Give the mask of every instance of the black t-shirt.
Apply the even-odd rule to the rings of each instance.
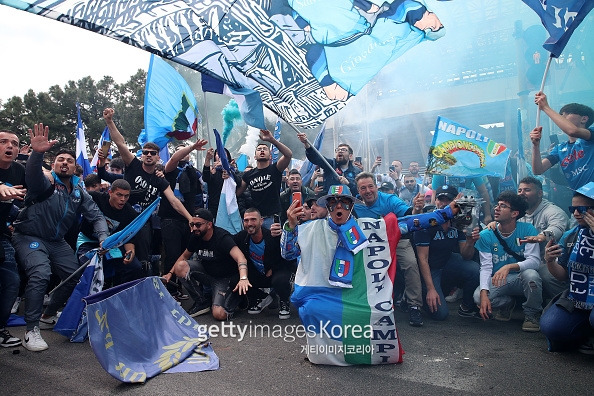
[[[0,169],[0,181],[1,181],[10,186],[21,185],[25,186],[25,168],[20,164],[16,162],[12,162],[11,166],[7,169]],[[9,201],[0,201],[0,234],[9,236],[10,234],[6,224],[14,204],[20,207],[23,201],[7,200]]]
[[[274,214],[279,214],[281,210],[280,199],[280,189],[282,178],[282,172],[277,169],[276,162],[263,169],[255,168],[243,174],[242,180],[245,181],[251,194],[251,198],[254,206],[258,209],[263,217],[270,216]]]
[[[131,223],[138,214],[128,202],[121,210],[112,207],[109,203],[109,195],[110,194],[90,191],[89,193],[104,215],[108,228],[109,236],[121,230]],[[94,234],[93,224],[89,222],[83,217],[83,220],[81,224],[80,231],[88,238],[95,240],[98,238]]]
[[[231,249],[236,246],[232,236],[225,230],[215,226],[213,234],[209,241],[205,241],[193,234],[190,237],[188,244],[187,250],[196,254],[201,261],[207,273],[216,278],[226,278],[238,275],[238,267],[236,262],[230,255]]]
[[[181,170],[179,167],[172,171],[165,174],[165,178],[174,192],[177,184],[179,183],[179,191],[183,198],[183,205],[190,214],[193,215],[195,210],[195,197],[198,193],[198,179],[196,169],[190,166]],[[168,200],[166,198],[160,202],[158,215],[162,218],[185,220],[185,217],[180,214],[173,208]]]
[[[129,201],[127,202],[132,205],[139,204],[142,209],[143,210],[149,206],[157,197],[169,187],[169,184],[165,178],[158,177],[155,173],[150,174],[143,170],[141,161],[136,158],[134,158],[126,168],[124,175],[124,179],[130,183],[132,189]]]
[[[458,252],[460,243],[466,241],[466,236],[463,232],[451,227],[444,231],[441,225],[433,228],[421,230],[414,233],[415,246],[429,246],[428,264],[432,270],[444,268],[453,252]]]

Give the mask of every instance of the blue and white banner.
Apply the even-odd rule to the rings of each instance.
[[[184,1],[176,0],[148,1],[108,0],[95,1],[75,0],[30,1],[0,0],[1,3],[99,33],[143,49],[211,76],[223,82],[235,94],[246,95],[245,89],[261,97],[260,102],[290,124],[313,129],[338,111],[381,70],[418,44],[428,46],[445,34],[445,29],[423,0],[406,0],[378,2],[343,0],[307,0],[270,1],[236,0]],[[383,7],[372,11],[373,2]],[[422,30],[416,26],[432,26]],[[247,124],[257,126],[244,119]]]
[[[594,7],[594,1],[590,0],[521,0],[527,5],[535,11],[539,16],[543,25],[549,34],[550,37],[546,40],[543,46],[554,57],[559,57],[573,33],[586,16]]]
[[[235,194],[237,186],[233,176],[234,171],[231,168],[226,155],[222,155],[220,157],[222,168],[231,176],[224,180],[217,213],[216,218],[215,225],[226,230],[231,234],[235,234],[242,230],[242,222],[238,207],[236,194]],[[224,153],[225,151],[219,132],[214,128],[214,133],[216,141],[217,151],[219,153]]]
[[[80,113],[80,104],[78,103],[76,104],[77,110],[77,120],[76,143],[76,163],[82,167],[83,171],[82,178],[84,179],[88,175],[92,173],[91,166],[88,159],[87,148],[86,140]]]
[[[219,368],[219,359],[209,346],[207,329],[201,326],[179,306],[158,277],[149,277],[124,284],[85,298],[89,322],[89,337],[91,346],[100,365],[111,375],[122,382],[135,383],[143,383],[148,379],[173,368],[190,358],[193,364],[186,365],[182,371],[195,371],[215,370]]]
[[[504,177],[510,150],[504,145],[496,142],[478,132],[439,115],[437,121],[432,143],[429,152],[426,173],[469,178],[484,176]]]
[[[111,142],[110,134],[109,132],[109,128],[105,127],[104,131],[103,131],[98,144],[97,148],[102,148],[104,142]],[[98,155],[98,151],[96,151],[90,164],[91,168],[94,169],[98,166],[97,165],[99,159]],[[107,158],[111,158],[112,156],[112,152],[111,148],[110,148],[107,153],[103,153]]]

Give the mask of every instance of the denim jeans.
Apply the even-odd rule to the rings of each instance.
[[[589,310],[575,309],[571,313],[562,307],[552,304],[543,314],[540,320],[541,332],[546,336],[549,343],[549,351],[555,351],[579,346],[587,340],[594,332],[594,310]]]
[[[11,313],[11,310],[15,300],[18,295],[20,282],[15,255],[15,251],[9,240],[5,236],[0,236],[0,238],[4,252],[4,260],[0,264],[0,328],[4,328]]]
[[[518,273],[509,273],[506,279],[506,284],[499,287],[493,286],[490,279],[489,284],[490,288],[489,293],[489,298],[491,302],[492,308],[499,308],[511,302],[514,296],[524,296],[526,299],[522,305],[525,315],[531,317],[538,318],[542,310],[542,304],[543,300],[542,293],[542,281],[538,271],[531,269],[527,269]],[[476,303],[480,305],[480,286],[475,290],[474,297]]]
[[[443,292],[444,289],[449,291],[454,286],[461,288],[463,291],[463,303],[467,309],[472,307],[474,303],[473,293],[479,284],[479,264],[473,261],[464,260],[460,254],[454,253],[443,268],[431,270],[432,281],[440,299],[441,305],[438,305],[437,312],[429,312],[425,298],[427,293],[427,289],[425,283],[422,284],[423,292],[424,306],[432,319],[437,320],[445,320],[450,312]]]

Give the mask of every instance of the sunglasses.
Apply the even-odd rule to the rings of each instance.
[[[327,200],[327,204],[326,204],[329,211],[329,212],[333,212],[336,207],[340,202],[344,210],[351,210],[353,203],[353,201],[349,198],[344,197],[340,197],[338,198],[331,198]]]
[[[570,213],[574,213],[577,209],[578,213],[580,213],[582,214],[587,212],[588,209],[594,209],[594,206],[569,206],[569,208],[568,208]]]
[[[142,153],[143,155],[147,155],[156,156],[158,153],[158,151],[152,150],[143,150]]]
[[[191,222],[189,224],[190,228],[199,228],[203,226],[203,225],[207,223],[204,222],[200,223],[201,222],[195,222],[197,223]]]

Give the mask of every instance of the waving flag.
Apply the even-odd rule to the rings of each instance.
[[[305,160],[302,165],[300,169],[300,173],[302,177],[303,185],[309,185],[312,176],[315,169],[315,165],[310,162],[309,160]],[[323,141],[325,129],[325,122],[322,126],[313,143],[313,146],[319,151]]]
[[[280,141],[281,135],[281,121],[279,116],[277,120],[273,134],[274,138],[278,141]],[[277,162],[278,158],[279,152],[278,148],[274,145],[271,144],[271,153],[272,161],[273,163]]]
[[[104,131],[103,131],[98,144],[98,148],[102,147],[104,142],[111,142],[110,136],[109,129],[108,127],[105,127]],[[90,164],[91,168],[96,168],[99,159],[98,154],[98,152],[96,151],[92,160]],[[107,156],[107,158],[111,158],[112,153],[111,152],[111,147],[108,152],[103,154]]]
[[[153,54],[151,58],[146,82],[144,107],[144,114],[145,136],[146,142],[154,142],[162,149],[166,147],[167,143],[174,137],[179,140],[187,139],[195,135],[201,119],[195,97],[190,87],[181,75],[171,66],[166,62]]]
[[[298,0],[276,1],[232,0],[191,1],[173,0],[151,1],[105,0],[95,1],[73,0],[33,1],[0,0],[4,4],[84,28],[141,48],[219,79],[231,88],[257,91],[264,105],[287,122],[303,127],[313,128],[345,106],[348,99],[355,95],[384,67],[421,42],[436,40],[445,33],[445,29],[422,31],[413,25],[428,14],[423,0],[387,1],[381,11],[373,15],[366,13],[371,5],[369,1],[357,2],[357,7],[349,0],[303,1]]]
[[[435,131],[429,153],[426,173],[469,178],[474,177],[487,176],[504,177],[510,151],[505,145],[495,142],[482,134],[444,117],[438,116]]]
[[[237,186],[233,177],[230,177],[224,180],[221,192],[218,209],[216,217],[215,225],[226,230],[231,234],[235,234],[242,230],[242,222],[239,211],[235,192]],[[224,153],[224,146],[222,142],[221,137],[218,131],[214,128],[214,132],[216,143],[218,153]],[[231,168],[226,155],[223,155],[218,158],[220,158],[222,167],[231,176],[234,172]]]
[[[594,7],[594,1],[590,0],[521,0],[527,5],[535,11],[539,16],[543,25],[548,32],[550,37],[545,42],[543,46],[554,57],[559,57],[564,49],[572,34],[586,16]]]
[[[82,167],[83,171],[83,180],[88,175],[92,173],[92,170],[88,158],[86,141],[82,122],[80,114],[80,107],[79,103],[76,104],[77,110],[77,121],[76,144],[76,163]]]

